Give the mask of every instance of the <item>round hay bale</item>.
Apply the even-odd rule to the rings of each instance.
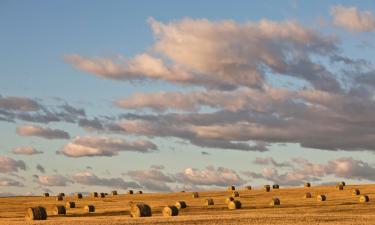
[[[252,186],[247,186],[246,185],[245,190],[252,190]]]
[[[235,191],[232,193],[232,197],[239,197],[240,196],[238,191]]]
[[[29,208],[28,207],[25,217],[26,220],[46,220],[47,218],[47,213],[45,208],[40,206],[38,206]]]
[[[369,202],[369,197],[366,195],[362,195],[359,197],[359,201],[360,203],[364,203]]]
[[[305,184],[304,182],[304,187],[308,187],[307,188],[311,187],[311,183],[307,182]]]
[[[214,200],[211,198],[209,198],[205,200],[205,204],[206,206],[213,205],[214,205]]]
[[[95,212],[95,208],[94,205],[86,205],[84,208],[85,211],[89,213],[94,213]]]
[[[111,192],[112,196],[118,195],[118,194],[117,190],[114,190]]]
[[[234,197],[229,197],[225,199],[225,203],[228,204],[230,202],[235,200]]]
[[[358,189],[353,189],[352,191],[352,195],[356,196],[359,195],[360,195],[360,190]]]
[[[346,186],[346,183],[343,181],[342,181],[337,184],[339,185]]]
[[[149,205],[142,203],[138,203],[136,204],[132,204],[130,209],[131,217],[151,217],[152,215],[151,207]]]
[[[177,216],[179,212],[179,209],[175,206],[167,206],[163,208],[162,212],[163,216]]]
[[[270,203],[271,206],[281,205],[279,204],[281,203],[279,198],[273,198]]]
[[[75,197],[79,199],[82,199],[83,196],[82,193],[75,193]]]
[[[184,201],[177,201],[175,204],[175,206],[179,209],[186,208],[187,206],[186,202]]]
[[[234,210],[235,209],[240,209],[241,207],[241,202],[238,200],[233,200],[235,201],[231,201],[226,205],[228,205],[228,209]]]
[[[136,193],[139,194],[143,194],[143,191],[140,190]]]
[[[234,191],[235,190],[235,186],[233,185],[229,186],[228,186],[227,190],[230,191]]]
[[[54,215],[66,215],[66,210],[65,206],[61,205],[56,205],[55,207],[54,205],[53,211]]]
[[[49,193],[44,193],[43,196],[45,197],[49,197],[50,196]]]
[[[59,193],[58,196],[60,196],[65,197],[65,193]]]
[[[129,194],[133,194],[133,190],[128,190],[127,194],[128,193]]]
[[[305,193],[304,198],[308,199],[306,198],[312,198],[312,194],[310,192],[306,192],[308,193]]]
[[[271,187],[274,189],[279,189],[279,185],[277,184],[275,184]]]
[[[75,202],[67,202],[66,204],[66,208],[75,208],[76,207]]]
[[[99,196],[101,198],[105,198],[106,197],[105,193],[100,193]]]
[[[318,195],[317,198],[318,201],[326,201],[326,199],[327,199],[325,195]]]
[[[271,188],[270,185],[264,185],[264,189],[266,192],[270,192]]]
[[[98,197],[98,193],[96,192],[92,192],[91,195],[91,197],[93,197],[97,198]]]
[[[340,184],[341,185],[337,185],[337,189],[340,190],[344,190],[344,186]]]
[[[58,201],[62,201],[63,200],[63,196],[57,196],[56,199]]]
[[[193,192],[192,195],[193,198],[199,198],[199,193],[197,192]]]

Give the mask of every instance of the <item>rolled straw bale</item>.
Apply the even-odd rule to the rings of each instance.
[[[184,201],[177,201],[175,204],[175,206],[179,209],[186,208],[187,206],[186,202]]]
[[[226,205],[228,205],[228,209],[232,209],[230,210],[236,209],[240,209],[241,207],[241,202],[238,200],[233,200],[235,201],[231,201]]]
[[[177,216],[179,212],[179,209],[175,206],[167,206],[163,208],[162,212],[163,216]]]
[[[149,205],[142,203],[133,204],[135,203],[131,204],[131,210],[130,208],[131,217],[151,217],[152,215],[151,207]]]
[[[27,209],[27,212],[25,218],[27,220],[46,220],[47,218],[47,213],[45,208],[40,206],[35,206],[37,207],[31,207]]]
[[[56,205],[55,207],[54,205],[53,211],[54,215],[66,215],[66,210],[65,206],[61,205]]]
[[[89,213],[94,213],[95,212],[95,208],[94,205],[86,205],[84,208],[85,211]]]

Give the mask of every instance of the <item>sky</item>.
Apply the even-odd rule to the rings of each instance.
[[[299,1],[295,0],[275,1],[163,1],[156,3],[148,1],[0,1],[0,196],[17,195],[39,195],[43,192],[65,193],[136,189],[151,192],[160,192],[220,189],[230,185],[255,187],[275,183],[285,186],[300,186],[306,181],[320,186],[344,180],[348,183],[371,183],[375,181],[375,98],[375,69],[373,64],[375,40],[375,3],[371,1]]]

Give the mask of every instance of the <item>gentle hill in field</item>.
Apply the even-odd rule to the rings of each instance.
[[[84,225],[105,224],[161,224],[165,225],[180,224],[231,224],[235,225],[242,224],[276,224],[280,225],[293,224],[375,224],[375,185],[347,185],[341,190],[335,186],[320,186],[289,188],[271,189],[270,193],[262,189],[246,190],[242,187],[237,189],[239,196],[233,198],[241,202],[241,209],[229,210],[225,199],[233,195],[233,191],[225,190],[221,191],[199,192],[199,197],[193,198],[191,192],[129,194],[120,192],[114,196],[110,194],[102,198],[98,197],[84,196],[81,200],[74,196],[65,196],[62,201],[57,201],[56,196],[42,197],[0,197],[0,224],[56,224],[60,225],[67,224],[80,224]],[[130,202],[142,202],[150,206],[152,211],[152,217],[130,218]],[[48,216],[46,221],[39,221],[25,222],[25,217],[28,207],[42,206],[46,208]],[[187,207],[179,210],[178,216],[170,217],[163,216],[162,211],[165,206],[174,205],[178,201],[186,201]],[[66,208],[66,215],[53,215],[55,205],[64,205],[68,202],[75,202],[76,208]],[[87,205],[92,205],[96,208],[94,213],[88,213],[83,209]],[[363,194],[369,196],[369,202],[360,203],[359,198]],[[274,198],[280,199],[280,205],[269,205]],[[326,201],[317,201],[317,195],[326,195]],[[213,199],[214,205],[207,205],[207,198]],[[360,195],[352,194],[355,189],[360,190]],[[306,198],[306,193],[310,193],[312,198]]]

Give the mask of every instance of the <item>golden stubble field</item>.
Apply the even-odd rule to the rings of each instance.
[[[102,198],[85,197],[81,200],[68,195],[63,201],[58,202],[55,197],[14,197],[0,198],[0,224],[42,224],[55,225],[74,224],[87,225],[102,224],[106,225],[155,224],[165,225],[180,224],[206,224],[210,225],[217,224],[231,225],[246,224],[276,224],[280,225],[293,224],[335,224],[339,225],[356,224],[375,224],[375,185],[347,185],[343,191],[339,191],[335,186],[323,186],[307,188],[282,188],[266,193],[263,189],[247,190],[238,190],[241,196],[237,198],[242,204],[242,209],[234,210],[229,210],[225,202],[226,197],[230,196],[231,192],[225,190],[221,191],[201,192],[199,199],[193,199],[190,192],[180,193],[155,193],[151,194],[145,193],[141,195],[137,194],[132,195],[124,194]],[[130,218],[129,213],[129,201],[144,202],[152,207],[152,217],[144,218]],[[39,205],[47,208],[48,217],[47,221],[33,221],[29,222],[24,219],[27,208]],[[185,200],[188,206],[186,209],[181,209],[177,217],[163,217],[161,211],[165,205],[174,205],[177,200]],[[59,204],[65,205],[66,201],[75,201],[77,209],[67,209],[67,216],[52,216],[52,209],[54,205]],[[352,196],[352,190],[356,188],[360,189],[361,193],[369,196],[370,201],[366,203],[358,203],[358,196]],[[89,214],[84,212],[83,207],[87,204],[93,204],[96,208],[95,213]],[[280,206],[270,206],[270,202],[273,197],[277,197],[282,201]],[[205,198],[214,198],[215,206],[204,206]],[[318,202],[315,197],[319,194],[324,194],[328,197],[326,202]],[[313,194],[311,199],[302,198],[307,191]]]

